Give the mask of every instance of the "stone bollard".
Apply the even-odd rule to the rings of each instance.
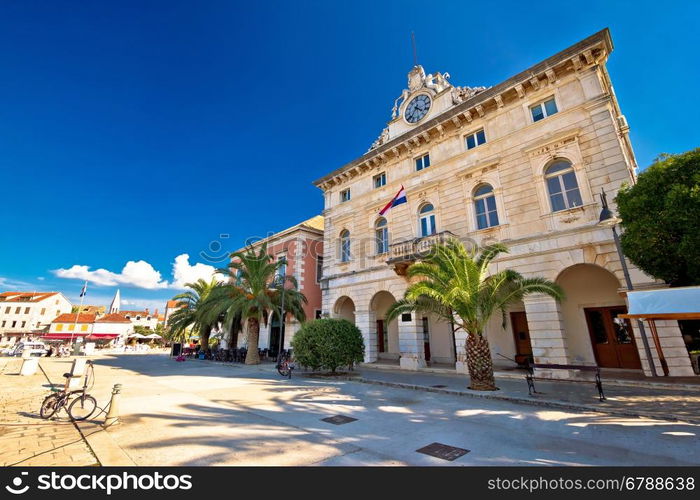
[[[113,388],[111,399],[109,404],[109,408],[103,427],[109,427],[118,423],[119,423],[119,399],[121,391],[122,385],[120,384],[115,384]]]

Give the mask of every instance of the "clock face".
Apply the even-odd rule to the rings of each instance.
[[[410,101],[405,111],[405,120],[410,123],[415,123],[422,119],[429,111],[431,104],[431,100],[429,96],[425,95],[419,95]]]

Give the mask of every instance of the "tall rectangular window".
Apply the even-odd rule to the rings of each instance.
[[[416,171],[419,171],[430,166],[430,159],[429,154],[426,154],[422,156],[415,159]]]
[[[46,309],[44,308],[42,308],[40,314],[41,315],[45,315],[46,311]]]
[[[387,173],[383,172],[373,177],[373,185],[375,189],[383,187],[386,183],[386,174]]]
[[[30,307],[26,307],[25,310],[25,314],[29,314],[30,312]]]
[[[57,324],[56,327],[56,331],[62,331],[63,329],[63,324]]]
[[[340,201],[341,203],[346,202],[350,200],[350,190],[349,188],[340,192]]]
[[[287,271],[287,267],[286,256],[282,255],[277,257],[277,262],[279,263],[279,267],[277,269],[277,277],[280,278],[286,276]]]
[[[557,113],[558,111],[555,100],[553,97],[530,108],[533,120],[533,122],[536,122]]]
[[[486,143],[486,139],[484,129],[480,130],[466,136],[466,141],[467,149],[472,149],[482,144]]]
[[[5,314],[9,314],[11,311],[11,307],[6,307],[5,312]]]
[[[316,265],[316,282],[319,283],[323,276],[323,256],[317,256]]]
[[[15,314],[20,314],[21,310],[21,307],[16,307]]]

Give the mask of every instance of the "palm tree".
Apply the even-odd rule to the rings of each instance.
[[[563,290],[555,283],[540,277],[526,278],[517,272],[507,269],[490,275],[488,271],[489,265],[499,254],[508,252],[506,245],[496,244],[469,250],[458,240],[453,239],[434,247],[430,255],[421,261],[413,264],[407,269],[407,277],[419,279],[407,288],[404,298],[394,303],[387,313],[387,322],[397,318],[401,313],[415,311],[435,314],[438,318],[454,324],[456,329],[462,329],[467,333],[466,358],[471,381],[470,388],[477,390],[496,390],[489,344],[484,334],[485,327],[493,315],[501,311],[504,329],[508,305],[530,294],[546,294],[558,300],[564,299]]]
[[[212,291],[222,285],[219,281],[213,278],[208,282],[203,279],[201,279],[193,283],[186,283],[185,286],[191,290],[174,296],[172,300],[178,301],[179,305],[178,309],[171,315],[168,321],[169,333],[169,338],[182,340],[189,328],[191,333],[195,333],[199,335],[200,339],[200,345],[203,350],[208,350],[208,343],[210,334],[215,322],[207,320],[209,318],[203,318],[203,306]]]
[[[267,252],[267,244],[262,244],[258,250],[251,246],[242,251],[231,254],[232,261],[228,268],[216,271],[229,277],[229,282],[218,287],[209,296],[203,309],[203,319],[212,320],[224,314],[226,326],[233,332],[245,321],[249,336],[245,364],[260,364],[258,349],[260,322],[266,325],[269,312],[274,311],[280,314],[283,298],[285,315],[290,314],[299,321],[306,321],[303,305],[307,302],[306,297],[298,291],[296,279],[292,276],[279,274],[281,269],[286,269],[286,263],[281,260],[275,260]]]

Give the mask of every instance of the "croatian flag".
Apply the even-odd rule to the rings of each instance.
[[[384,215],[389,209],[393,207],[407,202],[406,192],[404,186],[403,188],[403,184],[400,189],[393,199],[379,212],[379,215]]]
[[[87,285],[87,280],[81,290],[80,297],[84,297],[86,295]]]

